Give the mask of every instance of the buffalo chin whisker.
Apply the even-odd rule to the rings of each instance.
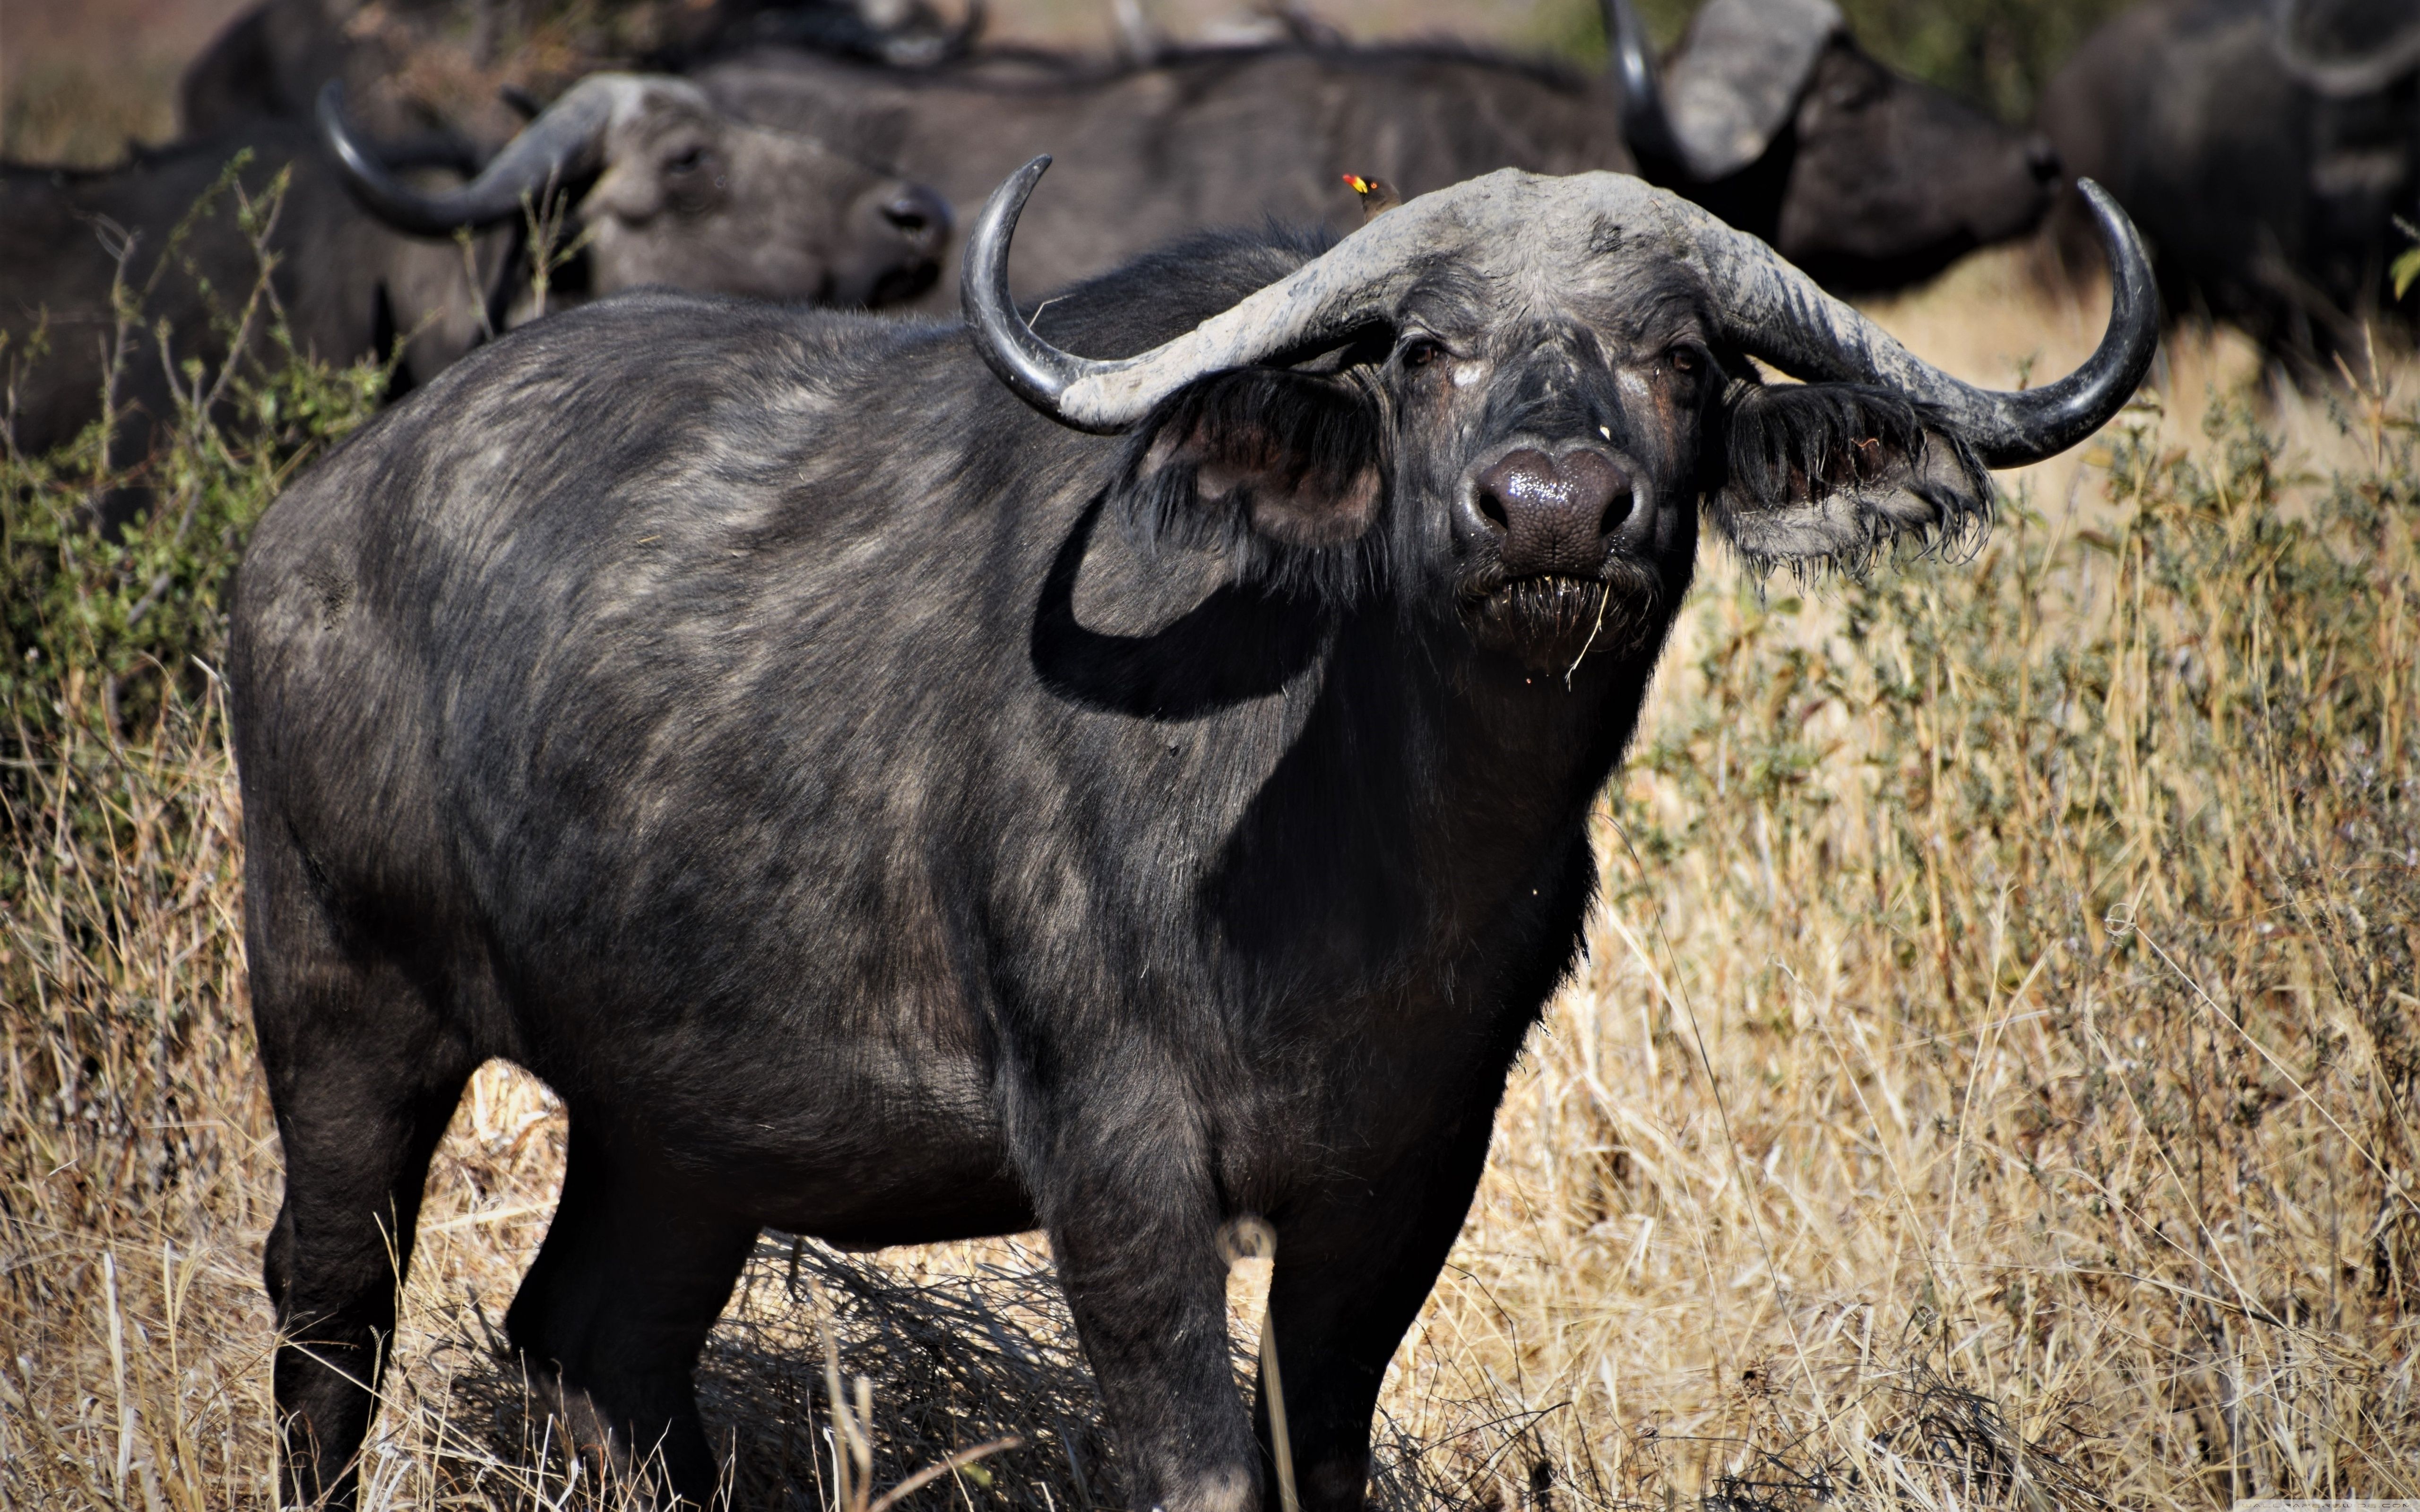
[[[1516,579],[1465,600],[1465,617],[1478,640],[1490,648],[1514,655],[1531,671],[1553,671],[1568,676],[1588,656],[1634,652],[1657,623],[1661,594],[1651,568],[1622,563],[1604,579],[1545,575]]]

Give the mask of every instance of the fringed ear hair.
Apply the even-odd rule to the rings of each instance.
[[[1363,578],[1385,490],[1378,420],[1369,400],[1346,380],[1273,368],[1245,368],[1210,376],[1171,395],[1129,439],[1118,493],[1122,523],[1148,548],[1161,542],[1230,550],[1252,578],[1295,580],[1295,586],[1351,592],[1356,579]]]
[[[1881,549],[1900,539],[1932,540],[1987,524],[1993,494],[1989,477],[1971,448],[1944,426],[1929,424],[1919,407],[1886,390],[1852,384],[1739,385],[1726,397],[1720,440],[1721,472],[1708,491],[1708,509],[1717,529],[1750,563],[1762,569],[1779,562],[1858,570]]]

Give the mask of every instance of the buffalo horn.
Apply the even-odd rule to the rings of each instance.
[[[1006,256],[1019,212],[1050,159],[1033,160],[993,193],[969,233],[961,291],[971,335],[983,356],[1012,392],[1064,425],[1105,435],[1126,428],[1187,383],[1214,372],[1246,366],[1387,319],[1396,297],[1440,253],[1477,239],[1511,246],[1537,243],[1552,225],[1627,227],[1624,246],[1662,245],[1701,268],[1723,338],[1796,378],[1885,386],[1921,406],[1993,468],[2024,466],[2073,445],[2117,412],[2141,381],[2156,347],[2159,314],[2147,254],[2130,221],[2096,183],[2078,180],[2098,222],[2111,267],[2112,315],[2096,351],[2078,370],[2041,389],[2004,393],[1970,386],[1922,362],[1856,311],[1829,295],[1766,245],[1672,194],[1629,177],[1597,172],[1557,180],[1504,170],[1418,198],[1356,230],[1327,253],[1173,340],[1132,358],[1104,362],[1067,354],[1040,338],[1011,301]],[[1584,244],[1603,233],[1559,239]]]
[[[1388,291],[1435,239],[1440,217],[1450,217],[1462,202],[1512,189],[1524,176],[1506,170],[1429,196],[1371,221],[1329,252],[1176,339],[1131,359],[1100,362],[1063,352],[1039,337],[1013,303],[1007,275],[1008,251],[1021,208],[1051,159],[1035,158],[994,191],[970,229],[961,274],[962,304],[977,348],[1005,385],[1035,408],[1070,427],[1104,434],[1124,430],[1175,390],[1210,372],[1249,365],[1275,352],[1381,317]]]
[[[342,84],[332,80],[318,96],[318,116],[321,134],[339,165],[349,190],[367,209],[396,229],[422,236],[445,237],[458,228],[480,228],[520,216],[525,199],[545,193],[550,185],[569,184],[601,169],[602,136],[620,103],[644,86],[629,75],[597,74],[582,81],[532,120],[470,184],[435,193],[419,191],[398,178],[344,122]]]
[[[1603,0],[1603,18],[1614,74],[1621,93],[1621,127],[1626,143],[1642,163],[1678,164],[1682,158],[1667,113],[1650,38],[1631,0]]]
[[[2304,42],[2300,23],[2310,8],[2307,0],[2272,0],[2269,12],[2270,40],[2275,57],[2291,78],[2325,98],[2345,100],[2383,91],[2420,64],[2420,16],[2404,9],[2400,30],[2387,36],[2348,36],[2332,39],[2336,44],[2325,57]],[[2365,16],[2357,8],[2346,7],[2340,14],[2342,20],[2384,19],[2397,13],[2395,8],[2381,5]],[[2323,30],[2330,12],[2322,9],[2318,16]]]
[[[1783,371],[1803,379],[1862,382],[1888,388],[1931,409],[1941,424],[1967,441],[1988,467],[2021,467],[2063,451],[2091,434],[2122,406],[2140,383],[2156,350],[2160,313],[2148,254],[2133,225],[2109,194],[2089,177],[2076,180],[2094,216],[2109,265],[2113,306],[2101,341],[2084,364],[2051,385],[2017,393],[1969,386],[1918,359],[1854,310],[1828,295],[1762,241],[1707,218],[1699,239],[1717,306],[1730,339]]]

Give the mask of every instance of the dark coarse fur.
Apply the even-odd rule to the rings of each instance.
[[[289,1496],[348,1494],[429,1155],[473,1068],[504,1056],[545,1077],[572,1116],[563,1198],[506,1321],[576,1439],[629,1456],[660,1443],[674,1485],[703,1498],[716,1474],[688,1374],[760,1225],[869,1246],[1045,1227],[1128,1469],[1125,1505],[1249,1512],[1270,1463],[1230,1377],[1218,1227],[1262,1213],[1280,1238],[1270,1304],[1306,1506],[1357,1507],[1377,1383],[1464,1219],[1511,1060],[1577,952],[1595,875],[1584,818],[1625,743],[1695,555],[1699,495],[1718,483],[1730,409],[1699,275],[1653,253],[1591,255],[1586,229],[1442,249],[1375,330],[1273,371],[1211,375],[1121,439],[1078,435],[1027,409],[990,376],[961,331],[652,292],[537,323],[458,364],[301,480],[264,517],[240,578],[230,669],[243,793],[252,996],[287,1173],[264,1273],[289,1339],[275,1366]],[[1317,243],[1265,235],[1202,239],[1055,300],[1042,330],[1095,356],[1141,351],[1302,264]],[[1492,521],[1471,480],[1559,467],[1631,490],[1595,497],[1575,548],[1517,479]],[[1787,426],[1792,455],[1836,456],[1884,408],[1863,397]],[[1857,506],[1801,552],[1864,551],[1878,531]],[[1567,608],[1591,602],[1616,633],[1588,638]]]
[[[1930,424],[1914,403],[1888,391],[1850,384],[1765,386],[1743,384],[1730,404],[1720,484],[1708,493],[1721,532],[1759,569],[1781,561],[1813,562],[1856,571],[1887,544],[1909,541],[1927,546],[1979,532],[1987,523],[1991,492],[1983,467],[1964,440],[1938,424]],[[1775,539],[1807,502],[1870,494],[1900,495],[1914,511],[1906,518],[1891,508],[1869,508],[1856,515],[1871,531],[1861,546],[1837,547],[1815,559]]]

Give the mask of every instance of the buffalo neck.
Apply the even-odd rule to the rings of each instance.
[[[1199,834],[1193,900],[1219,958],[1258,984],[1289,981],[1306,1005],[1372,992],[1428,998],[1427,983],[1530,976],[1538,959],[1568,960],[1593,875],[1586,834],[1586,814],[1633,733],[1656,648],[1587,659],[1566,675],[1526,672],[1508,659],[1480,651],[1457,624],[1421,625],[1383,600],[1325,619],[1312,663],[1255,715],[1273,737],[1251,743],[1268,755],[1226,822]],[[1193,775],[1206,788],[1222,779],[1216,754]],[[1537,1002],[1497,1004],[1526,1015]]]

